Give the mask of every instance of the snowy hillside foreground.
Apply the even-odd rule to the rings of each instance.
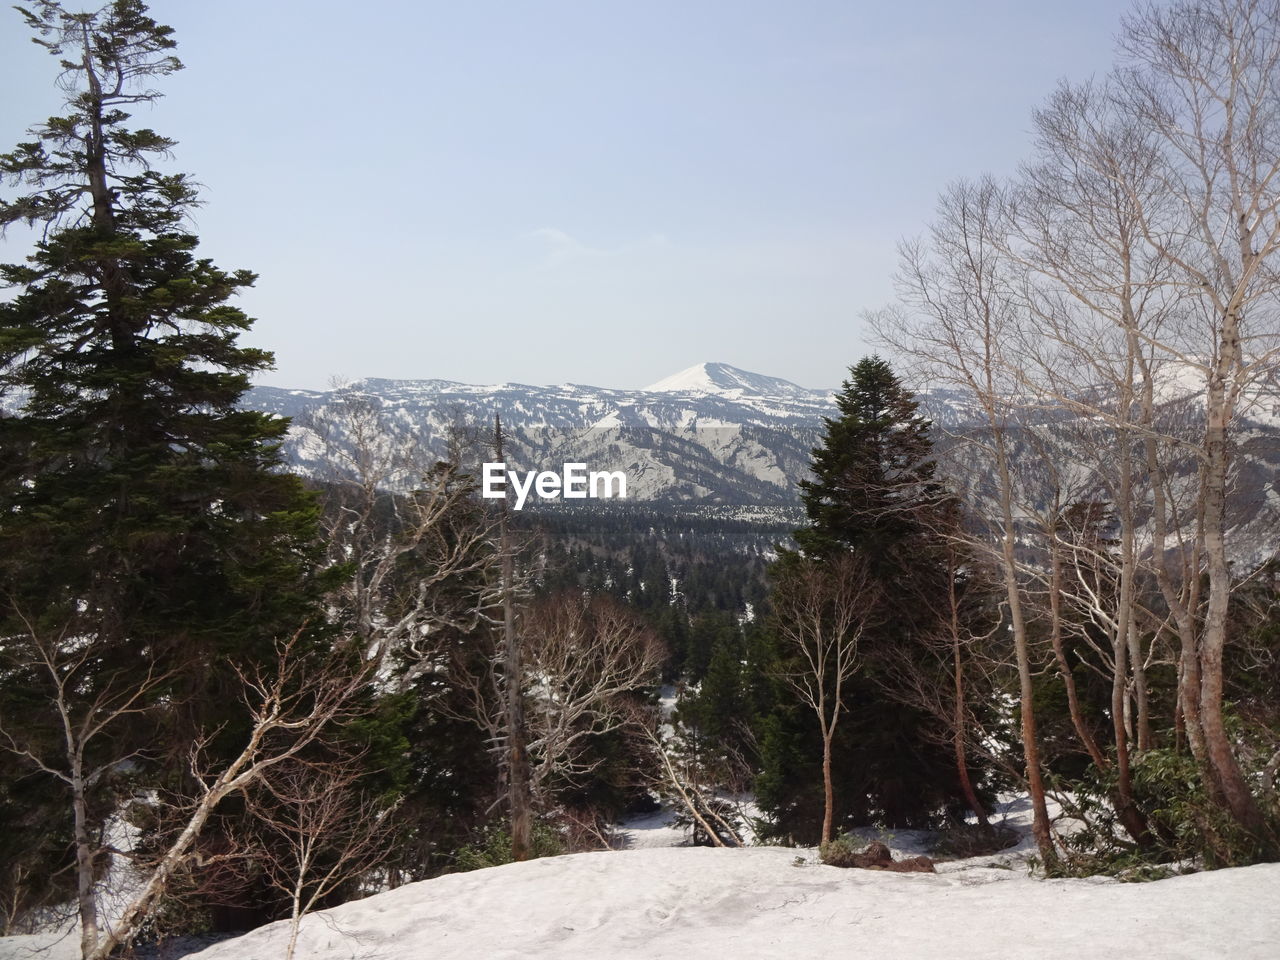
[[[454,875],[416,883],[305,918],[297,956],[311,960],[501,960],[512,957],[557,960],[775,960],[782,957],[960,960],[1115,956],[1133,960],[1275,959],[1280,953],[1280,863],[1203,873],[1149,883],[1122,883],[1105,879],[1043,881],[1030,878],[1022,865],[1001,869],[986,860],[940,864],[938,876],[839,869],[816,863],[814,852],[772,847],[724,849],[666,847],[556,857]],[[188,955],[189,960],[273,960],[284,955],[288,924],[277,923]],[[0,940],[0,958],[73,958],[75,945],[68,937],[51,953],[29,953],[35,937]]]
[[[542,859],[421,882],[308,918],[297,954],[310,960],[379,960],[542,958],[549,960],[692,960],[804,958],[1026,958],[1051,956],[1153,958],[1275,958],[1280,952],[1280,864],[1201,874],[1146,884],[1030,880],[1024,873],[988,868],[930,876],[839,869],[808,862],[795,866],[796,851],[779,848],[656,848]],[[288,925],[276,924],[193,955],[201,960],[265,960],[283,955]]]

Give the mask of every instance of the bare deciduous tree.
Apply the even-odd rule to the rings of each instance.
[[[518,620],[523,678],[518,687],[528,739],[531,806],[547,807],[552,783],[586,775],[599,765],[587,750],[593,739],[624,727],[636,732],[635,699],[656,682],[664,656],[662,645],[651,627],[641,618],[611,598],[561,594],[525,605]],[[477,672],[455,664],[455,678],[469,701],[467,718],[479,724],[496,750],[505,752],[508,734],[506,684],[500,672],[504,664],[496,651]]]
[[[825,845],[832,840],[835,803],[832,770],[832,745],[840,721],[845,712],[846,684],[859,668],[858,643],[877,602],[878,591],[868,575],[864,563],[852,554],[841,554],[821,562],[796,555],[780,566],[773,601],[779,639],[785,652],[782,677],[815,714],[821,733],[824,812],[821,841]]]
[[[718,813],[713,797],[709,797],[707,787],[699,782],[697,764],[682,764],[668,733],[670,728],[658,723],[654,712],[636,707],[631,720],[631,726],[644,743],[648,745],[660,761],[660,768],[650,779],[662,795],[670,797],[683,808],[694,828],[695,838],[700,830],[710,845],[716,847],[740,846],[738,831]]]
[[[295,955],[302,918],[345,884],[360,876],[386,854],[383,845],[391,833],[391,810],[357,787],[359,756],[319,763],[305,762],[295,758],[266,772],[249,794],[248,808],[257,830],[265,833],[254,845],[255,859],[271,884],[288,898],[290,933],[284,960],[291,960]]]
[[[1118,810],[1135,836],[1145,829],[1131,802],[1130,752],[1155,745],[1146,672],[1164,636],[1176,637],[1179,669],[1178,720],[1208,785],[1249,833],[1262,840],[1264,820],[1224,727],[1223,654],[1229,631],[1234,526],[1229,514],[1239,416],[1276,377],[1280,361],[1280,270],[1280,89],[1280,6],[1272,0],[1184,0],[1165,7],[1145,6],[1127,19],[1121,41],[1126,63],[1103,82],[1061,87],[1036,117],[1037,156],[1007,189],[986,181],[948,190],[928,243],[903,246],[902,293],[909,310],[883,314],[881,331],[934,381],[961,389],[984,415],[986,430],[960,440],[985,456],[996,477],[996,542],[1002,544],[1013,632],[1028,709],[1019,581],[1038,581],[1047,598],[1056,656],[1071,694],[1059,644],[1064,603],[1110,641],[1097,651],[1110,669]],[[1110,503],[1118,530],[1114,550],[1065,528],[1067,482],[1055,484],[1057,509],[1045,513],[1045,496],[1018,496],[1009,426],[1028,410],[1040,420],[1016,426],[1021,443],[1053,433],[1050,422],[1064,410],[1075,420],[1074,467],[1087,471],[1085,500]],[[1084,728],[1073,705],[1077,730],[1095,763],[1104,769],[1113,762]],[[1031,563],[1019,562],[1017,537],[1040,539]],[[1139,587],[1153,578],[1159,603],[1147,603]]]
[[[1023,340],[1026,361],[1021,372],[1024,388],[1050,405],[1073,412],[1080,423],[1078,453],[1093,454],[1089,466],[1094,487],[1105,490],[1120,528],[1113,609],[1105,614],[1116,652],[1116,681],[1121,697],[1130,686],[1136,703],[1136,748],[1144,751],[1152,746],[1149,698],[1139,629],[1133,615],[1141,569],[1137,542],[1148,480],[1142,442],[1155,437],[1154,408],[1141,400],[1147,383],[1160,374],[1166,359],[1154,348],[1181,302],[1178,291],[1168,284],[1171,264],[1163,249],[1146,241],[1142,219],[1166,222],[1169,206],[1153,174],[1159,162],[1152,131],[1114,109],[1111,84],[1063,85],[1035,116],[1037,157],[1017,183],[1007,251],[1029,271],[1027,304],[1031,324]],[[1116,743],[1122,781],[1127,781],[1127,730],[1118,730]]]
[[[1001,251],[1008,205],[1004,190],[992,180],[954,185],[942,196],[928,243],[903,243],[901,250],[900,292],[909,310],[886,310],[873,319],[880,336],[910,362],[919,381],[956,389],[972,403],[982,428],[954,438],[970,460],[995,477],[990,539],[975,538],[975,549],[991,549],[1001,571],[1019,681],[1022,742],[1033,812],[1033,830],[1041,857],[1048,866],[1057,860],[1051,834],[1036,732],[1032,658],[1018,557],[1020,492],[1014,455],[1014,436],[1019,426],[1017,358],[1009,353],[1016,349],[1019,320],[1023,313],[1016,268]]]
[[[195,843],[214,812],[224,800],[253,786],[272,770],[298,757],[336,722],[355,715],[363,709],[359,700],[371,677],[374,664],[351,649],[308,654],[298,634],[278,643],[274,662],[251,672],[242,672],[249,729],[242,749],[226,763],[210,763],[207,747],[213,734],[193,744],[189,756],[190,773],[197,788],[193,795],[173,802],[164,817],[174,825],[161,849],[146,864],[141,883],[114,925],[98,931],[97,942],[85,945],[84,960],[104,960],[135,936],[158,898],[166,891],[171,877],[200,857]]]
[[[101,654],[90,640],[76,631],[77,618],[73,616],[54,627],[42,626],[18,612],[29,633],[22,641],[7,643],[3,652],[4,672],[12,682],[32,682],[47,694],[49,711],[45,718],[0,717],[0,743],[27,763],[62,783],[69,790],[75,852],[76,894],[82,956],[89,957],[97,948],[101,937],[98,890],[100,874],[110,850],[93,826],[91,812],[102,783],[145,755],[145,750],[117,746],[137,741],[132,737],[118,737],[120,727],[149,713],[157,713],[156,696],[170,677],[151,668],[140,676],[126,669],[104,672],[97,663]]]
[[[596,768],[598,761],[584,756],[583,748],[591,739],[630,725],[634,716],[631,707],[637,697],[657,682],[665,650],[653,629],[638,615],[607,596],[588,599],[573,595],[561,595],[534,603],[520,618],[525,648],[527,716],[530,735],[529,750],[533,764],[532,783],[535,794],[544,794],[553,778],[581,776]]]
[[[325,491],[324,530],[332,564],[350,565],[355,572],[339,586],[334,599],[337,614],[374,655],[397,664],[401,683],[441,655],[434,642],[438,629],[447,624],[469,629],[482,622],[484,607],[494,599],[482,593],[461,597],[446,585],[486,571],[494,563],[492,518],[474,507],[474,491],[459,462],[440,461],[409,431],[389,417],[378,399],[350,387],[339,392],[336,400],[305,419],[305,428],[319,450]],[[451,452],[460,459],[466,453],[460,447]]]
[[[1152,6],[1126,21],[1120,43],[1131,64],[1123,75],[1123,106],[1130,116],[1153,132],[1159,145],[1157,180],[1178,211],[1173,231],[1143,210],[1144,236],[1173,264],[1172,282],[1188,292],[1198,333],[1183,344],[1161,341],[1157,349],[1175,353],[1204,379],[1204,435],[1195,448],[1203,510],[1202,550],[1208,588],[1198,635],[1183,640],[1195,653],[1184,661],[1182,699],[1189,726],[1198,718],[1205,766],[1238,823],[1260,835],[1263,817],[1234,753],[1223,718],[1223,650],[1227,640],[1229,599],[1232,589],[1228,513],[1234,424],[1254,385],[1273,376],[1280,357],[1280,330],[1275,309],[1280,282],[1275,260],[1280,251],[1280,96],[1275,81],[1280,72],[1280,7],[1272,0],[1197,0],[1162,9]],[[1179,610],[1180,629],[1194,631],[1194,611]]]

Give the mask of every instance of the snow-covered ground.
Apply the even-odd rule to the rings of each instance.
[[[615,844],[619,850],[647,849],[665,847],[679,847],[689,842],[690,831],[676,824],[675,811],[665,806],[654,812],[632,818],[621,824],[616,832]]]
[[[1128,960],[1204,960],[1210,958],[1273,960],[1280,955],[1280,863],[1196,874],[1150,883],[1125,884],[1102,878],[1044,881],[1030,877],[1018,854],[941,864],[937,875],[835,869],[819,864],[813,851],[768,847],[737,849],[644,847],[625,851],[578,854],[448,876],[410,885],[305,918],[297,956],[306,960],[515,960],[661,960],[823,958],[945,958],[949,960],[1123,956]],[[278,923],[187,955],[192,960],[272,960],[283,956],[288,924]],[[65,939],[48,952],[32,952],[47,939],[0,939],[0,959],[75,957],[74,937]]]
[[[1100,881],[1035,881],[1018,871],[985,868],[931,875],[902,875],[825,867],[786,849],[654,848],[547,859],[436,879],[400,889],[309,918],[298,954],[311,960],[454,958],[593,958],[732,958],[826,957],[1014,958],[1117,955],[1132,958],[1269,958],[1280,955],[1280,865],[1270,865],[1135,885]],[[195,954],[202,960],[264,960],[282,955],[287,925],[277,924]]]
[[[1277,960],[1280,948],[1280,863],[1195,874],[1149,883],[1123,883],[1105,878],[1045,881],[1031,876],[1026,861],[1035,849],[1029,833],[1030,809],[1025,797],[1010,797],[998,808],[995,820],[1020,832],[1022,842],[997,854],[937,864],[937,875],[837,869],[820,864],[815,850],[772,847],[715,849],[681,846],[688,838],[665,809],[620,826],[620,850],[537,860],[416,883],[305,918],[297,953],[298,960],[665,960],[771,960],[782,957],[959,960],[1121,956],[1128,960]],[[220,942],[185,940],[139,955],[147,960],[274,960],[284,955],[289,925],[278,923]],[[0,960],[74,960],[79,955],[74,934],[0,938]],[[887,844],[897,859],[928,852],[926,831],[854,831]]]
[[[827,958],[1040,958],[1122,956],[1130,960],[1276,959],[1280,952],[1280,864],[1190,875],[1147,884],[1121,884],[1107,879],[1034,881],[1023,870],[962,867],[931,876],[828,868],[791,849],[760,847],[742,849],[654,848],[550,858],[424,881],[306,918],[297,955],[308,960],[502,960],[508,958],[611,960]],[[275,924],[188,956],[202,960],[272,960],[283,955],[288,925]],[[29,955],[12,943],[0,955],[8,960]]]

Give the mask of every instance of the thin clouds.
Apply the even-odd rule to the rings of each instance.
[[[669,246],[663,234],[655,233],[636,241],[611,248],[593,246],[558,228],[552,227],[540,227],[527,234],[527,238],[537,241],[540,248],[531,270],[535,272],[545,272],[605,260],[645,254]]]
[[[1119,10],[1112,0],[1080,0],[1068,7],[1001,0],[875,4],[820,0],[789,4],[659,0],[646,4],[591,4],[573,0],[507,5],[497,18],[487,4],[389,4],[399,29],[389,36],[379,19],[353,20],[327,0],[315,5],[299,45],[297,17],[248,0],[225,0],[215,5],[168,3],[156,15],[174,26],[187,69],[162,86],[168,96],[148,124],[181,142],[169,170],[189,170],[210,187],[199,225],[203,253],[222,265],[251,267],[262,279],[240,301],[258,319],[251,342],[277,350],[277,384],[320,387],[338,367],[356,376],[441,377],[472,382],[573,380],[632,386],[733,350],[742,366],[807,384],[835,383],[864,346],[855,317],[891,297],[896,241],[929,221],[934,198],[947,180],[1006,162],[1026,140],[1028,110],[1063,76],[1106,66]],[[11,95],[0,99],[1,151],[57,103],[50,62],[10,17],[0,19],[0,76]],[[349,68],[342,91],[319,103],[309,85],[317,59],[340,49]],[[2,260],[19,261],[29,245],[11,232]],[[359,150],[334,149],[344,139],[358,138]]]

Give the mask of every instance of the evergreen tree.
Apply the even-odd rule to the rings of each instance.
[[[278,447],[288,422],[237,406],[252,373],[270,368],[271,354],[237,343],[252,321],[227,300],[255,279],[247,270],[227,272],[196,256],[197,239],[186,227],[197,196],[189,178],[152,168],[175,144],[149,129],[129,129],[129,110],[158,98],[146,82],[179,70],[170,28],[156,23],[139,0],[116,0],[95,13],[69,13],[59,3],[42,0],[21,11],[39,43],[60,60],[67,110],[30,131],[33,139],[0,156],[0,178],[20,194],[0,201],[0,228],[20,223],[39,228],[41,237],[25,263],[0,266],[0,277],[17,295],[0,306],[0,392],[7,410],[0,418],[0,690],[0,722],[15,741],[38,755],[71,755],[49,693],[61,672],[74,671],[76,682],[64,685],[74,712],[129,702],[108,733],[83,746],[85,768],[103,772],[76,785],[76,844],[82,879],[97,876],[95,824],[112,807],[96,802],[128,768],[139,776],[167,753],[184,756],[196,730],[218,728],[229,746],[240,732],[233,718],[242,670],[268,654],[275,639],[320,624],[316,506],[296,478],[282,472]]]
[[[887,572],[918,539],[928,534],[928,513],[940,503],[941,487],[934,479],[935,468],[928,420],[917,413],[918,405],[883,359],[869,356],[854,366],[836,398],[839,418],[824,418],[826,428],[822,444],[812,450],[812,479],[800,481],[801,496],[810,524],[793,535],[803,554],[818,560],[838,552],[857,551],[874,567]]]
[[[875,820],[894,827],[925,822],[946,807],[962,802],[952,758],[935,733],[936,719],[890,695],[892,673],[884,664],[889,657],[909,654],[936,625],[938,615],[927,598],[945,594],[944,566],[938,561],[939,515],[949,501],[936,479],[928,421],[917,412],[918,405],[883,359],[869,356],[855,365],[836,400],[840,416],[827,419],[823,443],[813,450],[812,479],[800,483],[809,524],[793,535],[800,551],[782,551],[772,574],[780,583],[786,571],[803,563],[824,564],[843,554],[855,554],[866,567],[879,600],[858,645],[859,668],[846,687],[844,701],[848,714],[833,743],[833,775],[837,805],[837,824]],[[784,703],[776,710],[762,733],[761,801],[774,813],[780,833],[801,836],[815,832],[821,810],[819,778],[814,773],[819,750],[811,716]]]

